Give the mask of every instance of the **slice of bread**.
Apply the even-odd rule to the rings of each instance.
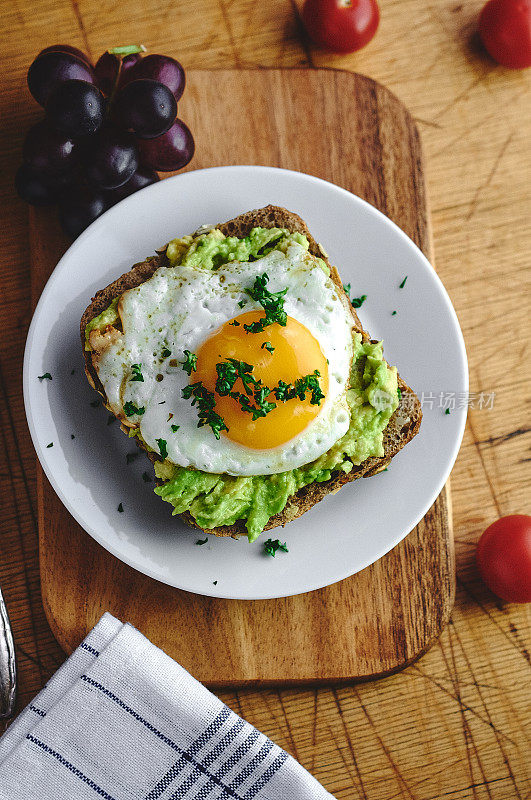
[[[401,391],[400,401],[384,432],[384,457],[371,457],[347,474],[340,472],[327,481],[308,485],[291,497],[282,512],[270,518],[265,530],[284,525],[307,511],[327,495],[337,492],[344,484],[356,479],[373,475],[385,469],[392,459],[418,432],[422,417],[420,402],[411,388],[399,377],[398,384]],[[152,276],[157,268],[168,265],[164,247],[157,255],[133,266],[131,270],[97,293],[83,315],[81,321],[81,336],[86,365],[85,370],[90,383],[106,399],[104,390],[93,364],[91,352],[84,349],[86,325],[108,307],[114,299],[128,289],[138,286]],[[255,227],[279,227],[304,234],[308,239],[310,252],[315,256],[323,259],[331,269],[331,278],[342,293],[342,282],[335,267],[330,264],[325,253],[312,236],[305,223],[298,215],[281,207],[269,205],[261,209],[247,212],[227,222],[215,226],[225,235],[243,238]],[[215,535],[238,537],[247,533],[244,520],[238,520],[235,524],[204,530]],[[362,334],[363,340],[369,340],[369,335],[363,328],[354,308],[350,306],[354,329]],[[191,526],[202,530],[190,514],[186,513],[179,515],[184,522]],[[149,451],[148,456],[153,463],[161,457]],[[141,448],[143,444],[135,438]]]

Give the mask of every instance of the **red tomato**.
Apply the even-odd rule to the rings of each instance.
[[[379,9],[376,0],[306,0],[302,13],[303,22],[310,37],[319,45],[335,52],[346,53],[358,50],[365,46],[375,35],[379,22]]]
[[[494,60],[507,67],[517,69],[525,68],[531,66],[531,0],[489,0],[482,10],[479,20],[479,34],[486,49]]]
[[[480,573],[487,586],[499,597],[510,602],[524,603],[531,602],[531,516],[523,515],[509,515],[501,518],[489,526],[482,535],[477,546],[476,558]]]

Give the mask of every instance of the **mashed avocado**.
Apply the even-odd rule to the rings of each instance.
[[[315,482],[327,481],[338,471],[348,472],[371,456],[383,457],[383,432],[398,404],[397,370],[384,362],[381,343],[363,342],[360,333],[353,336],[354,354],[347,397],[351,415],[349,430],[333,447],[313,462],[291,471],[264,476],[235,477],[225,474],[214,474],[177,466],[168,460],[155,462],[155,475],[165,483],[155,489],[155,493],[174,506],[173,514],[190,513],[200,527],[207,529],[233,524],[240,519],[245,519],[249,542],[259,536],[270,518],[284,509],[290,497],[303,487]],[[308,241],[304,235],[279,228],[253,228],[246,238],[226,237],[216,228],[208,232],[173,240],[168,245],[166,255],[171,266],[182,265],[213,270],[228,262],[256,260],[276,249],[284,250],[293,240],[308,249]],[[118,321],[117,298],[106,310],[88,324],[86,330],[86,349],[91,349],[87,339],[91,330],[101,328]],[[328,275],[329,270],[322,258],[315,260]],[[128,435],[142,438],[139,431],[131,429]]]

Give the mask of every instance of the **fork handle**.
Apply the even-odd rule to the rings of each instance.
[[[0,591],[0,719],[11,717],[14,711],[16,695],[16,668],[15,651],[12,632],[6,608],[1,590]]]

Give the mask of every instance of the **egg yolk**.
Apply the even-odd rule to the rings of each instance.
[[[328,389],[328,365],[318,342],[305,326],[288,315],[285,328],[277,323],[269,325],[260,333],[248,333],[243,327],[264,318],[264,311],[251,311],[242,314],[226,323],[204,342],[197,352],[197,368],[191,377],[191,382],[201,381],[208,390],[214,393],[217,379],[216,365],[231,358],[253,366],[252,377],[272,389],[282,381],[289,384],[318,370],[320,389],[326,397]],[[265,400],[276,403],[276,407],[265,416],[252,421],[252,414],[243,410],[237,400],[229,396],[221,396],[216,392],[215,411],[222,416],[229,430],[224,432],[229,439],[252,449],[270,449],[286,443],[302,431],[322,410],[324,399],[319,404],[311,404],[311,393],[307,392],[304,401],[297,397],[284,401],[277,400],[272,393]],[[232,391],[246,394],[242,381],[238,377]],[[248,399],[255,406],[255,402],[252,396]]]

